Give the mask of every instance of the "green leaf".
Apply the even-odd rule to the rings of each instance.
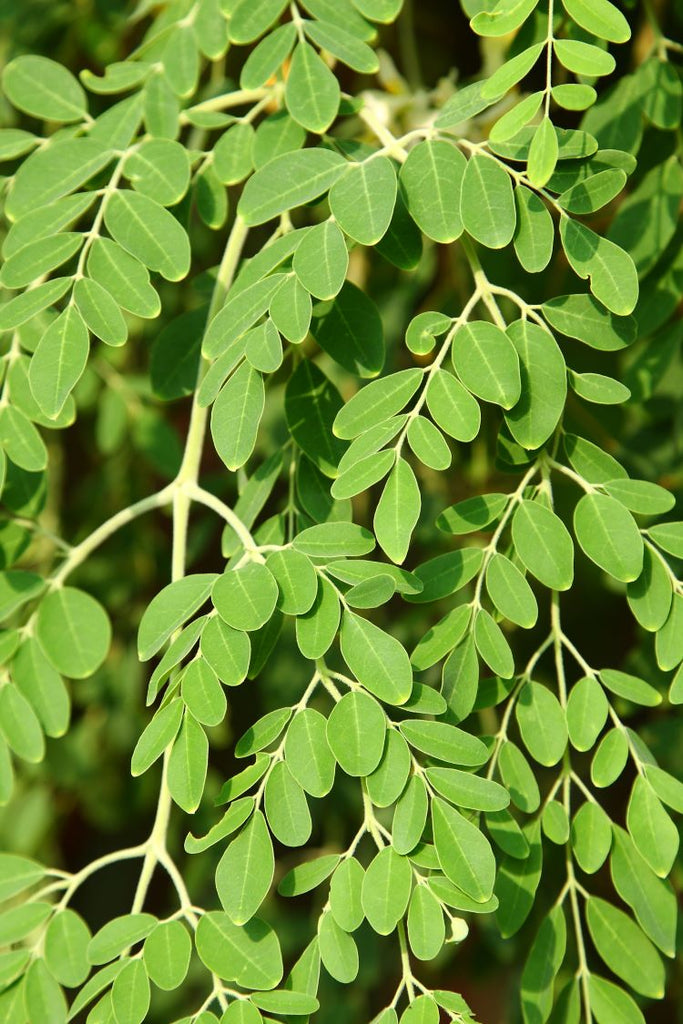
[[[256,323],[267,310],[271,300],[283,281],[283,275],[275,274],[250,284],[231,296],[217,315],[211,320],[202,344],[202,352],[209,359],[214,359],[218,356],[228,360],[221,380],[225,379],[239,361],[246,346],[246,340],[240,344],[246,331]]]
[[[537,501],[522,500],[519,505],[512,519],[512,537],[517,553],[528,571],[547,587],[554,590],[569,590],[573,580],[573,545],[570,535],[562,522],[553,512]]]
[[[603,668],[600,672],[600,680],[609,690],[621,697],[634,703],[651,707],[656,706],[661,703],[662,697],[657,689],[639,678],[617,670]]]
[[[610,862],[612,879],[619,895],[632,909],[643,930],[667,956],[674,957],[677,912],[676,898],[670,884],[657,877],[637,850],[628,834],[621,828],[614,826],[614,845]]]
[[[598,404],[619,404],[628,400],[631,394],[630,390],[620,382],[601,374],[593,373],[578,373],[570,370],[569,375],[572,388],[584,400]]]
[[[512,0],[509,2],[495,5],[491,11],[484,9],[477,12],[470,22],[472,29],[478,34],[485,36],[499,37],[508,33],[519,27],[534,9],[534,5],[531,0]]]
[[[342,399],[334,385],[312,361],[304,359],[299,364],[287,383],[285,394],[285,412],[290,432],[301,449],[322,472],[329,476],[336,475],[338,463],[347,446],[333,434],[332,427],[335,417],[343,406]]]
[[[518,320],[508,326],[507,333],[515,348],[519,359],[521,382],[521,395],[519,401],[510,409],[505,418],[508,427],[516,441],[525,449],[536,449],[550,439],[563,413],[567,391],[565,360],[551,333],[525,320]]]
[[[368,776],[366,782],[368,792],[372,801],[377,807],[388,807],[398,799],[407,781],[410,772],[411,758],[408,746],[402,735],[397,730],[389,730],[387,734],[383,752],[379,764]]]
[[[253,797],[245,797],[235,801],[216,824],[202,837],[197,838],[190,834],[186,836],[184,847],[187,852],[192,854],[200,853],[214,845],[233,833],[247,820],[253,811],[255,802]],[[232,788],[242,792],[264,775],[270,760],[265,754],[261,763],[257,759],[256,764],[228,780],[227,786],[241,778],[242,786],[236,785]],[[224,803],[230,797],[222,791],[216,803]],[[243,778],[250,773],[249,779]]]
[[[332,220],[327,220],[308,231],[295,251],[292,265],[298,279],[305,289],[318,299],[327,300],[333,299],[341,290],[345,280],[349,262],[349,256],[345,240],[337,224]]]
[[[84,91],[76,79],[65,67],[43,56],[23,55],[9,62],[5,67],[2,76],[2,84],[6,97],[18,109],[40,120],[63,122],[81,121],[87,114],[87,103]]]
[[[526,855],[521,857],[518,851],[515,856],[507,854],[499,865],[496,882],[496,894],[500,901],[496,916],[499,929],[502,937],[507,938],[516,933],[527,918],[535,902],[535,894],[540,880],[542,867],[542,847],[539,822],[535,819],[524,828],[523,837],[527,844],[528,851]]]
[[[510,177],[502,165],[489,156],[475,154],[469,158],[463,177],[461,197],[461,215],[465,230],[477,241],[488,248],[500,249],[512,241],[516,225],[516,214],[514,198]]]
[[[347,280],[333,302],[315,305],[311,331],[320,347],[350,373],[363,377],[375,377],[383,368],[385,357],[384,332],[381,318],[375,303],[359,288]],[[372,422],[380,422],[373,418]]]
[[[26,603],[38,596],[45,589],[45,580],[37,574],[19,570],[10,570],[0,573],[0,619],[4,620],[9,618],[12,613]]]
[[[253,169],[253,152],[255,133],[250,123],[237,123],[230,127],[218,140],[213,151],[213,167],[219,181],[226,186],[238,183],[247,177]]]
[[[364,919],[364,912],[362,904],[362,886],[365,873],[363,868],[355,857],[349,857],[341,861],[335,870],[330,885],[330,909],[337,924],[346,932],[353,932],[361,925]]]
[[[544,116],[533,137],[529,152],[527,174],[530,181],[536,188],[542,188],[548,181],[554,172],[558,157],[558,141],[555,129],[548,116]]]
[[[340,859],[338,854],[331,854],[318,857],[311,861],[307,861],[292,868],[284,877],[278,885],[278,894],[287,897],[292,897],[304,894],[318,887],[334,870]]]
[[[74,284],[74,301],[79,313],[89,330],[108,345],[117,347],[125,343],[127,336],[127,326],[118,305],[108,291],[96,281],[89,278],[82,278]]]
[[[371,20],[386,23],[390,23],[395,20],[401,10],[403,4],[403,0],[353,0],[354,6],[363,16]]]
[[[413,680],[409,657],[397,639],[371,622],[345,609],[343,614],[340,638],[342,655],[351,670],[362,685],[381,700],[394,705],[403,705],[411,694]]]
[[[631,480],[617,479],[612,481],[606,481],[603,486],[607,493],[619,501],[632,512],[645,515],[658,515],[671,511],[675,505],[675,496],[663,487],[645,480]]]
[[[586,0],[563,0],[563,5],[569,15],[580,27],[602,39],[616,43],[623,43],[629,40],[631,34],[629,25],[623,13],[608,0],[598,0],[594,3],[590,3]]]
[[[363,245],[375,245],[386,233],[392,218],[396,198],[397,184],[396,174],[393,165],[387,157],[377,156],[351,166],[350,171],[334,183],[329,194],[330,209],[339,227],[353,240]]]
[[[312,830],[311,816],[303,789],[293,775],[285,762],[281,761],[274,764],[267,778],[265,789],[265,808],[268,824],[274,836],[286,846],[295,847],[304,845],[310,837]]]
[[[9,289],[23,288],[57,268],[71,258],[81,246],[83,239],[79,232],[67,232],[33,241],[26,245],[4,262],[0,275],[0,284]]]
[[[0,131],[0,159],[4,161],[16,158],[30,152],[36,146],[38,141],[36,137],[29,132],[18,129],[5,128]]]
[[[451,451],[440,430],[426,417],[418,415],[410,420],[407,432],[407,439],[411,449],[419,460],[428,467],[437,470],[443,470],[449,467],[452,460]]]
[[[327,723],[323,715],[311,708],[305,708],[295,714],[288,729],[285,744],[285,755],[286,763],[295,779],[306,792],[315,797],[323,797],[332,789],[335,773],[335,760],[327,740]]]
[[[320,524],[304,529],[297,535],[292,544],[295,549],[312,557],[321,558],[332,558],[367,554],[375,548],[374,539],[369,531],[351,522],[331,522]]]
[[[607,51],[597,46],[581,41],[570,39],[554,39],[553,44],[555,55],[563,66],[576,74],[594,77],[611,74],[616,64],[614,57]]]
[[[348,469],[341,472],[332,485],[330,493],[334,499],[341,499],[352,497],[366,490],[383,479],[395,464],[396,458],[395,453],[389,449],[372,454],[353,462]]]
[[[489,135],[490,143],[499,147],[510,141],[510,145],[514,146],[516,141],[527,125],[536,115],[543,101],[543,94],[538,90],[518,102],[497,120]]]
[[[50,592],[42,601],[39,608],[36,629],[38,639],[50,661],[59,672],[69,677],[80,679],[92,675],[100,666],[107,656],[111,640],[111,627],[106,612],[94,598],[82,591],[71,587],[62,587]]]
[[[70,304],[50,326],[42,336],[30,365],[29,380],[32,394],[46,416],[54,418],[59,415],[70,393],[84,372],[89,354],[89,335],[82,318],[75,305]]]
[[[208,740],[202,727],[191,714],[186,712],[178,734],[171,750],[168,767],[168,785],[174,802],[187,813],[193,813],[199,806],[203,792],[207,773],[208,755]]]
[[[525,963],[521,981],[521,996],[522,1010],[525,1022],[538,1022],[548,1020],[553,1004],[553,983],[564,959],[566,948],[566,925],[563,908],[555,906],[543,920],[534,939]]]
[[[329,648],[335,638],[339,624],[341,612],[339,599],[332,585],[324,577],[318,580],[318,592],[312,608],[304,615],[296,618],[296,636],[299,649],[304,656],[313,660],[323,656]]]
[[[45,742],[39,720],[29,702],[15,684],[8,683],[0,691],[0,731],[13,753],[30,763],[37,763],[43,760],[45,753]]]
[[[192,949],[192,943],[186,927],[179,920],[160,923],[148,937],[145,942],[143,952],[144,965],[150,978],[157,987],[165,991],[171,991],[180,987],[186,977],[189,966]]]
[[[112,988],[112,1007],[117,1024],[142,1024],[146,1017],[149,1009],[151,996],[148,976],[142,960],[136,959],[127,962],[115,979]]]
[[[238,568],[228,570],[216,579],[213,585],[212,598],[215,607],[222,619],[235,629],[251,631],[258,629],[270,619],[277,604],[279,593],[277,584],[272,574],[264,564],[251,562]]]
[[[293,276],[286,279],[273,297],[270,305],[269,312],[273,322],[280,333],[289,341],[294,344],[299,344],[306,338],[310,326],[312,311],[311,297],[299,282],[297,278]]]
[[[649,527],[648,531],[649,535],[656,544],[665,551],[679,558],[683,557],[683,522],[668,522]]]
[[[486,571],[486,586],[489,596],[500,613],[511,621],[525,628],[531,628],[535,625],[538,615],[538,608],[534,594],[524,576],[513,562],[500,553],[496,553],[489,562]]]
[[[208,663],[199,657],[191,662],[185,671],[182,678],[182,699],[195,719],[203,725],[210,726],[216,726],[223,721],[227,708],[226,698],[217,676]]]
[[[567,811],[563,804],[558,801],[553,799],[545,804],[542,814],[542,828],[543,832],[551,841],[557,845],[563,845],[567,842],[570,832],[570,826]]]
[[[318,928],[318,942],[322,963],[328,973],[336,980],[345,984],[352,982],[357,976],[359,968],[359,959],[357,947],[353,938],[338,925],[330,911],[325,911],[320,918]]]
[[[501,746],[499,758],[499,767],[501,780],[507,789],[514,805],[524,812],[530,814],[536,811],[540,804],[540,794],[535,775],[523,753],[516,744],[508,740]]]
[[[278,606],[284,614],[297,615],[303,614],[310,610],[316,598],[318,586],[318,579],[312,562],[305,555],[293,550],[286,549],[269,554],[266,564],[278,584],[279,591]]]
[[[116,191],[105,209],[105,223],[114,240],[151,270],[158,271],[166,280],[179,281],[187,275],[190,265],[190,246],[188,237],[184,229],[172,214],[147,196],[130,190]]]
[[[289,1014],[295,1016],[299,1016],[315,1012],[320,1007],[316,997],[305,993],[289,990],[282,990],[268,993],[255,993],[252,997],[253,1002],[263,1010],[280,1014]]]
[[[663,807],[650,783],[639,774],[635,779],[629,801],[626,818],[628,830],[638,851],[657,875],[663,878],[669,874],[678,852],[679,844],[678,830]]]
[[[594,873],[603,865],[610,851],[612,843],[612,828],[610,819],[600,805],[591,801],[587,801],[579,809],[575,815],[571,826],[571,839],[572,851],[575,858],[582,870],[588,873]]]
[[[245,464],[254,449],[257,434],[265,403],[264,378],[245,361],[230,378],[221,390],[213,406],[211,417],[211,433],[217,451],[221,459],[232,472]]]
[[[302,151],[282,154],[257,171],[246,183],[237,211],[249,225],[264,223],[283,212],[311,201],[325,193],[343,171],[346,163],[340,155],[330,150],[320,149],[308,149]]]
[[[75,191],[103,169],[112,160],[112,152],[95,140],[84,138],[61,140],[38,150],[25,160],[17,172],[12,189],[6,203],[6,215],[14,221],[35,210]]]
[[[35,959],[29,967],[26,975],[24,997],[25,1007],[30,1020],[38,1020],[45,1021],[49,1024],[65,1024],[67,1013],[67,1005],[61,988],[49,972],[43,960]],[[120,1024],[130,1024],[127,1020]]]
[[[237,926],[242,926],[253,918],[268,893],[273,880],[274,862],[272,842],[262,811],[256,810],[236,838],[232,840],[223,854],[216,869],[216,889],[221,903],[229,918]]]
[[[445,924],[441,907],[437,899],[426,885],[416,885],[412,893],[408,913],[408,937],[411,950],[418,960],[426,961],[433,960],[442,949],[445,939]]]
[[[577,339],[594,348],[605,351],[612,351],[624,348],[634,341],[637,332],[635,319],[631,316],[617,317],[604,308],[591,295],[567,295],[554,298],[543,304],[542,309],[544,315],[552,327],[569,337]]]
[[[498,675],[506,679],[511,678],[514,673],[514,658],[510,647],[501,628],[488,611],[480,609],[477,613],[474,625],[474,637],[477,650],[484,662]]]
[[[421,502],[420,490],[414,473],[409,464],[403,458],[398,458],[391,472],[375,510],[373,526],[378,543],[393,562],[400,564],[405,560],[410,544],[411,535],[419,517]]]
[[[386,847],[377,853],[366,870],[363,881],[361,897],[364,914],[371,928],[380,935],[387,935],[392,932],[407,910],[412,887],[412,871],[409,860],[399,854],[391,847]]]
[[[68,908],[55,914],[46,929],[44,943],[44,956],[46,965],[54,978],[61,984],[71,988],[81,986],[89,974],[90,966],[87,956],[87,948],[91,938],[90,930],[82,918],[74,911]]]
[[[595,786],[602,788],[612,785],[621,774],[628,759],[628,742],[624,731],[614,727],[602,739],[594,756],[591,767],[591,780]]]
[[[620,169],[610,169],[596,173],[584,181],[580,181],[563,192],[558,198],[559,205],[570,212],[578,214],[588,214],[599,210],[613,199],[621,192],[626,181],[626,173]]]
[[[125,160],[124,172],[136,190],[153,199],[163,206],[172,206],[181,200],[189,187],[190,179],[190,164],[186,150],[179,143],[164,139],[148,139]]]
[[[594,745],[607,720],[609,705],[603,689],[594,676],[585,676],[575,683],[569,695],[566,711],[569,738],[573,746],[580,751],[590,750]]]
[[[0,331],[12,330],[28,321],[58,300],[67,290],[70,285],[70,278],[57,278],[38,285],[34,288],[15,297],[0,307]]]
[[[592,1011],[598,1024],[645,1024],[645,1019],[633,999],[620,987],[609,981],[591,973],[589,977],[589,988]]]
[[[425,720],[425,721],[407,721],[399,723],[401,732],[410,745],[435,758],[454,764],[470,767],[478,767],[488,759],[488,752],[484,744],[476,737],[454,726],[439,722]]]
[[[296,29],[293,23],[287,23],[277,27],[264,37],[250,53],[242,66],[240,77],[240,84],[243,89],[253,89],[262,87],[282,65],[289,55],[293,47],[296,37]]]
[[[595,297],[612,312],[622,317],[633,312],[638,298],[638,280],[635,266],[630,256],[620,247],[573,219],[564,216],[560,223],[560,236],[565,253],[570,264],[579,277],[590,280],[590,288]]]
[[[411,215],[425,235],[438,242],[446,243],[454,241],[462,234],[463,226],[460,209],[460,198],[466,166],[465,158],[455,146],[443,140],[425,140],[411,150],[400,171],[400,182],[406,204]]]
[[[416,847],[420,840],[425,827],[428,813],[428,798],[425,784],[419,776],[413,776],[396,804],[392,825],[392,845],[397,854],[408,854]]]
[[[417,367],[397,372],[368,384],[355,394],[344,406],[337,415],[334,425],[334,433],[340,438],[351,439],[401,411],[419,387],[423,377],[423,371]]]
[[[445,874],[453,883],[478,902],[485,902],[492,895],[495,876],[495,860],[490,845],[480,830],[457,811],[439,798],[432,798],[432,815],[435,844],[441,867]]]
[[[108,963],[129,947],[145,939],[152,931],[157,924],[157,919],[149,913],[128,914],[114,918],[106,923],[94,936],[90,941],[88,947],[88,959],[91,964],[98,965]]]
[[[231,7],[229,25],[229,37],[232,42],[238,44],[245,44],[253,42],[257,39],[277,22],[286,5],[286,0],[238,0]]]
[[[196,947],[200,958],[207,967],[226,980],[235,982],[246,989],[268,990],[278,986],[283,974],[282,957],[279,942],[275,933],[266,923],[255,917],[243,925],[234,925],[226,914],[219,912],[211,912],[201,916],[196,933]]]
[[[8,853],[0,853],[0,901],[4,901],[24,891],[42,879],[45,874],[45,869],[35,861],[26,857]]]
[[[150,283],[148,271],[139,260],[132,256],[114,242],[106,238],[96,240],[91,248],[87,263],[88,272],[92,278],[105,288],[121,307],[140,317],[153,318],[158,315],[161,307],[159,297]]]
[[[534,759],[539,763],[548,766],[558,763],[566,749],[568,734],[565,713],[554,693],[541,684],[529,680],[521,689],[516,705],[516,717],[524,743]]]
[[[29,472],[39,471],[45,469],[47,464],[47,449],[38,431],[25,414],[15,406],[5,405],[0,411],[0,448],[15,465]]]
[[[427,780],[445,799],[459,807],[483,811],[498,811],[508,806],[510,801],[507,791],[497,783],[462,770],[445,768],[426,768]]]
[[[385,744],[386,722],[385,715],[378,703],[370,696],[360,691],[352,691],[344,696],[335,706],[329,716],[327,724],[327,740],[335,758],[344,772],[349,775],[359,777],[369,775],[379,764]]]
[[[218,575],[214,573],[189,575],[164,587],[151,601],[144,613],[138,631],[138,656],[144,663],[160,650],[173,633],[189,619],[207,600]]]
[[[517,221],[514,239],[515,252],[524,270],[530,273],[538,273],[546,268],[552,257],[555,230],[551,215],[541,199],[527,188],[518,184],[514,192],[517,215]]]
[[[474,321],[464,325],[457,331],[453,340],[451,355],[454,367],[463,384],[473,393],[484,400],[498,404],[509,410],[519,401],[521,391],[519,359],[514,345],[501,329],[486,321]]]
[[[633,581],[640,575],[643,563],[643,541],[633,517],[621,503],[608,495],[593,492],[583,495],[574,510],[574,528],[577,539],[585,554],[597,565],[616,579],[625,582]]]
[[[306,130],[319,134],[325,133],[337,116],[340,98],[340,88],[337,79],[313,48],[305,42],[299,42],[292,56],[285,91],[285,102],[292,117]]]
[[[431,374],[427,390],[427,407],[436,424],[446,433],[457,440],[465,442],[472,441],[479,432],[481,421],[481,412],[477,402],[459,380],[443,369],[439,369]]]
[[[508,500],[508,495],[501,493],[489,493],[469,498],[447,508],[439,515],[436,525],[445,532],[460,535],[484,530],[496,520],[504,509]]]
[[[489,100],[498,100],[531,71],[542,51],[542,44],[536,44],[525,49],[515,56],[511,57],[483,82],[481,90],[482,97]]]

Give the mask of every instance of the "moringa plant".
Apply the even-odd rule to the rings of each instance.
[[[51,786],[58,833],[63,793],[88,804],[101,836],[67,856],[54,839],[30,849],[10,837],[0,858],[0,1024],[260,1024],[267,1021],[435,1024],[487,1018],[457,987],[459,957],[515,956],[519,975],[504,1018],[532,1024],[638,1024],[665,989],[665,961],[675,954],[676,898],[669,880],[680,840],[669,812],[683,812],[683,784],[676,778],[674,705],[683,702],[683,525],[673,513],[680,476],[680,383],[681,322],[681,73],[675,6],[584,0],[462,0],[460,54],[480,48],[481,68],[429,79],[419,12],[397,0],[144,0],[126,29],[123,59],[77,76],[50,57],[19,54],[4,67],[2,302],[0,598],[0,785],[6,835],[37,788]],[[121,746],[135,782],[101,789],[96,782],[126,720]],[[126,846],[127,824],[154,800],[143,834]],[[442,10],[436,35],[453,25]]]

